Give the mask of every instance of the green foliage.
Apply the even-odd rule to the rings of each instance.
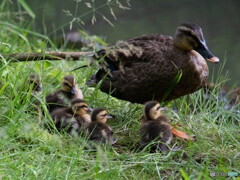
[[[28,5],[24,0],[18,0],[18,1],[21,5],[27,12],[32,18],[35,18],[35,14],[34,13]]]
[[[212,81],[217,83],[210,96],[211,101],[206,101],[203,94],[203,90],[168,103],[166,114],[172,120],[171,125],[180,124],[179,130],[183,130],[196,136],[196,141],[192,142],[175,138],[171,146],[178,146],[183,145],[183,150],[176,152],[169,152],[166,156],[159,153],[149,153],[148,148],[142,149],[138,145],[140,121],[139,120],[142,115],[142,105],[134,104],[116,99],[107,94],[103,93],[97,88],[86,87],[85,83],[96,70],[96,67],[77,70],[72,73],[76,78],[90,107],[104,107],[117,118],[108,121],[115,132],[115,137],[120,140],[113,146],[98,146],[94,149],[86,137],[70,137],[67,133],[50,132],[43,124],[47,121],[51,121],[46,109],[44,98],[46,94],[60,87],[62,77],[69,74],[75,68],[88,63],[89,58],[85,58],[81,61],[76,62],[62,61],[45,61],[14,63],[7,62],[1,55],[0,70],[0,176],[4,179],[106,179],[210,179],[209,172],[240,172],[239,168],[240,160],[240,139],[239,126],[240,122],[239,111],[236,106],[230,110],[225,109],[226,101],[218,98],[221,86],[228,79],[219,74],[216,80],[212,78]],[[14,52],[23,52],[43,49],[47,49],[47,45],[51,44],[50,50],[55,50],[55,45],[51,43],[47,37],[29,30],[29,26],[19,25],[1,20],[0,25],[0,42],[3,46],[1,52],[8,55]],[[42,97],[35,97],[41,100],[41,108],[45,110],[45,115],[41,119],[41,123],[38,122],[38,114],[31,107],[30,93],[26,93],[25,84],[30,73],[38,73],[42,76],[43,90]],[[174,81],[176,84],[180,76],[181,72]]]

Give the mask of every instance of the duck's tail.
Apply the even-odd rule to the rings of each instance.
[[[70,71],[72,72],[79,69],[87,67],[90,67],[92,64],[88,65],[84,65],[76,68]]]
[[[72,72],[79,69],[92,66],[93,63],[88,64],[90,65],[84,65],[76,68],[71,71]],[[92,57],[96,54],[93,52],[86,52],[88,53],[84,55],[88,57]]]

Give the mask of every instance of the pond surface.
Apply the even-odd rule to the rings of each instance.
[[[186,0],[157,0],[153,1],[145,0],[131,0],[131,10],[124,10],[120,9],[115,6],[111,6],[116,15],[117,21],[111,14],[109,8],[106,4],[106,0],[94,0],[94,7],[100,7],[96,13],[96,22],[93,26],[91,22],[93,11],[84,3],[90,2],[93,7],[92,0],[84,0],[78,3],[73,0],[33,0],[26,0],[36,15],[36,27],[41,32],[50,35],[62,33],[63,28],[66,32],[70,27],[69,22],[74,18],[66,14],[67,9],[75,17],[80,17],[84,24],[74,22],[72,28],[76,30],[82,29],[93,35],[94,34],[104,37],[108,43],[112,43],[118,40],[124,40],[145,34],[152,33],[156,33],[170,35],[174,35],[177,26],[183,22],[193,22],[199,24],[202,28],[204,36],[210,50],[220,59],[221,63],[217,64],[208,63],[210,68],[210,75],[219,68],[225,59],[227,60],[224,69],[224,73],[229,72],[229,78],[231,79],[228,83],[229,86],[236,82],[239,84],[240,70],[240,62],[239,58],[240,54],[240,1],[236,0]],[[114,24],[113,28],[105,19],[104,21],[102,15],[109,19]],[[127,4],[122,1],[125,5]]]

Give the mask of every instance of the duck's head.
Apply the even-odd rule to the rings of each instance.
[[[183,50],[187,51],[194,50],[198,52],[203,58],[211,62],[217,63],[220,60],[215,56],[214,56],[208,48],[204,38],[203,35],[202,30],[197,24],[191,23],[183,23],[179,25],[176,31],[174,39],[174,45],[180,49]]]
[[[66,92],[68,92],[72,94],[77,94],[77,92],[78,86],[77,86],[75,77],[71,75],[67,75],[69,76],[65,76],[63,79],[62,86],[62,90]]]
[[[32,90],[37,92],[41,92],[42,88],[41,77],[37,74],[30,74],[29,79],[28,77],[27,83],[28,87],[33,86],[32,89]]]
[[[92,113],[91,118],[92,122],[97,122],[106,123],[107,119],[111,119],[113,117],[109,115],[108,115],[107,111],[103,108],[95,108]]]
[[[73,99],[71,102],[72,111],[76,114],[78,115],[82,115],[86,114],[91,111],[91,108],[89,108],[87,102],[81,99]]]
[[[145,103],[144,108],[144,119],[147,120],[153,120],[158,118],[161,114],[161,110],[160,103],[156,101],[147,101],[149,102]]]

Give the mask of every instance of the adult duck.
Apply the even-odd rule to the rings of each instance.
[[[207,64],[205,60],[216,63],[220,60],[212,54],[208,48],[201,29],[197,24],[189,23],[183,23],[178,26],[174,37],[163,35],[155,35],[149,34],[125,41],[119,41],[114,46],[110,46],[98,51],[94,57],[99,63],[100,68],[96,74],[91,77],[87,84],[99,83],[103,79],[100,89],[104,92],[108,93],[112,90],[111,95],[115,97],[135,103],[144,103],[150,100],[164,101],[168,101],[194,92],[206,85],[209,73]]]

